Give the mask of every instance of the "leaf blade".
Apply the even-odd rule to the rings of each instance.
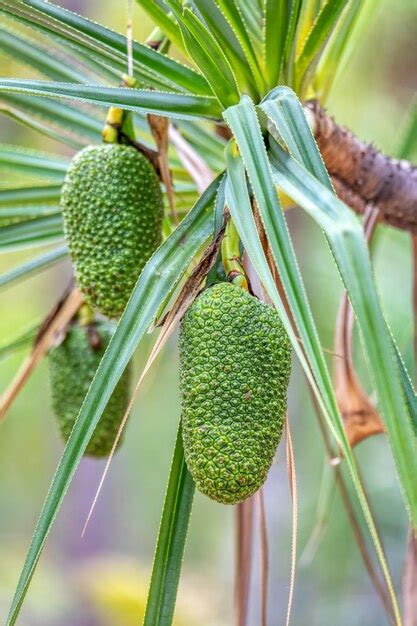
[[[169,626],[172,622],[186,538],[195,489],[195,484],[186,466],[183,447],[181,425],[178,430],[167,490],[163,510],[154,560],[153,568],[144,621],[144,626]]]
[[[90,51],[102,62],[124,73],[126,68],[126,38],[107,28],[75,13],[59,6],[40,0],[0,0],[0,9],[15,17],[25,19],[29,26],[40,28],[49,35],[74,46],[78,45],[82,52]],[[203,76],[191,69],[145,45],[133,41],[133,52],[134,70],[138,77],[144,84],[157,89],[167,87],[207,95],[211,93],[207,83]]]
[[[188,119],[197,117],[217,118],[220,114],[220,110],[215,100],[211,98],[173,93],[111,87],[42,81],[15,79],[0,79],[0,92],[23,94],[53,98],[68,98],[80,101],[106,106],[117,106],[135,111]]]
[[[0,252],[20,249],[29,246],[33,246],[58,240],[63,237],[63,232],[62,219],[60,215],[54,215],[50,216],[42,217],[22,221],[15,224],[9,224],[5,226],[0,226]]]
[[[66,246],[61,246],[40,255],[26,262],[15,267],[11,270],[0,275],[0,291],[13,285],[22,280],[30,277],[42,270],[48,269],[68,256],[68,250]]]
[[[265,0],[264,17],[264,35],[263,39],[265,79],[266,85],[268,91],[278,85],[280,77],[280,72],[283,61],[283,55],[287,31],[287,23],[288,19],[287,10],[287,4],[286,0]]]
[[[220,104],[225,107],[239,100],[239,92],[235,75],[228,60],[219,44],[210,32],[205,26],[189,8],[180,8],[175,0],[166,0],[176,18],[182,34],[185,46],[190,56],[205,76]]]
[[[69,160],[61,156],[57,156],[52,154],[7,144],[0,144],[0,170],[6,170],[10,172],[23,173],[27,179],[36,178],[53,182],[62,182],[69,165]]]
[[[304,96],[306,92],[315,68],[316,67],[325,46],[349,0],[333,0],[325,3],[317,17],[313,26],[295,63],[295,76],[296,92]]]

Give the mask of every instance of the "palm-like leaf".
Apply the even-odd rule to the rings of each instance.
[[[357,217],[336,197],[299,102],[291,91],[275,87],[282,80],[303,96],[313,87],[326,94],[332,79],[323,73],[326,62],[333,63],[337,55],[348,47],[361,4],[344,0],[309,5],[301,0],[195,0],[186,3],[176,0],[138,0],[169,40],[188,56],[189,66],[138,42],[133,42],[133,70],[141,89],[115,87],[126,68],[126,38],[109,29],[44,0],[0,0],[0,10],[23,32],[2,28],[0,47],[50,80],[0,79],[0,111],[74,148],[99,140],[102,124],[99,106],[118,106],[135,112],[135,125],[141,142],[152,145],[145,114],[152,113],[173,118],[179,131],[217,173],[223,170],[225,141],[212,131],[214,125],[223,126],[222,115],[234,135],[226,150],[227,176],[214,182],[149,261],[140,277],[82,407],[43,508],[9,614],[8,625],[15,622],[39,556],[68,487],[97,422],[134,349],[157,315],[163,310],[185,270],[209,238],[219,231],[226,203],[248,255],[285,324],[298,357],[332,433],[342,449],[391,596],[397,624],[401,623],[389,571],[339,414],[330,377],[277,193],[276,185],[303,207],[323,228],[356,313],[373,380],[391,444],[409,517],[417,526],[416,453],[413,426],[416,422],[416,398],[407,372],[393,344],[377,296],[369,257]],[[9,189],[0,188],[0,251],[52,242],[63,237],[58,201],[68,159],[0,145],[0,169],[10,177]],[[178,437],[158,542],[145,624],[171,624],[177,586],[194,487],[184,464],[181,441]],[[67,255],[65,245],[41,254],[0,277],[0,288],[46,268]],[[292,326],[263,251],[252,210],[253,202],[258,208],[296,327]],[[187,208],[196,191],[173,149],[169,155],[180,209]],[[51,41],[67,64],[43,53]],[[24,173],[25,189],[15,181]],[[27,26],[41,39],[27,36]],[[167,216],[167,233],[173,228]]]

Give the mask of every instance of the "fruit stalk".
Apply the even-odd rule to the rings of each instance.
[[[248,289],[248,283],[243,266],[241,262],[241,256],[239,246],[240,241],[238,233],[232,219],[230,218],[227,223],[221,246],[221,253],[222,261],[227,279],[230,282],[238,286],[247,291]]]
[[[104,127],[102,133],[103,141],[106,143],[120,143],[120,136],[122,132],[132,140],[134,140],[134,133],[131,112],[120,108],[112,106],[108,111]],[[137,82],[135,78],[124,74],[122,78],[121,87],[135,88]]]

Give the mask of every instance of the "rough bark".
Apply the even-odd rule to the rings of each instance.
[[[360,140],[349,130],[337,124],[325,111],[317,101],[308,101],[305,106],[311,113],[311,121],[314,134],[325,163],[334,183],[336,191],[341,199],[358,212],[363,213],[367,205],[372,204],[379,209],[381,220],[394,226],[417,234],[417,167],[412,165],[407,161],[401,161],[388,157],[377,150],[374,146],[366,144]]]

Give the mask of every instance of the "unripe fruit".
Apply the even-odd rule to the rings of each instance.
[[[199,490],[211,498],[225,504],[234,504],[242,501],[257,491],[265,481],[281,437],[286,413],[288,387],[291,365],[291,349],[287,335],[276,311],[239,287],[229,283],[219,283],[202,292],[189,309],[181,322],[180,339],[180,375],[182,399],[182,426],[185,457],[188,468]]]
[[[63,342],[50,350],[48,356],[51,387],[52,405],[58,421],[62,437],[66,443],[71,432],[83,402],[106,348],[110,341],[115,329],[115,324],[107,322],[96,322],[88,326],[73,324],[69,329]],[[116,386],[98,423],[86,450],[86,454],[97,457],[109,456],[121,421],[127,408],[129,400],[129,389],[130,367],[128,366]]]
[[[134,147],[116,144],[103,144],[85,148],[75,156],[68,170],[62,190],[61,203],[65,231],[76,272],[77,281],[88,303],[108,317],[119,317],[123,311],[142,269],[161,241],[161,228],[163,213],[162,193],[155,170],[147,158]]]

